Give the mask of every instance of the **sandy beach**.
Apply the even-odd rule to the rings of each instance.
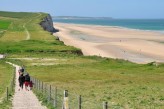
[[[155,61],[158,62],[164,62],[164,34],[156,32],[129,29],[118,27],[102,26],[90,25],[70,24],[60,23],[55,23],[54,26],[55,28],[59,29],[59,33],[54,33],[54,35],[59,37],[59,39],[65,43],[67,45],[75,46],[76,47],[81,49],[84,55],[96,55],[104,57],[115,58],[127,60],[137,63],[141,63],[143,64]]]

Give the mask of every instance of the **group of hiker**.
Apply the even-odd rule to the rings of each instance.
[[[22,91],[25,84],[25,90],[28,91],[29,91],[29,87],[28,89],[29,86],[31,91],[32,90],[33,84],[34,83],[30,80],[30,76],[27,72],[26,74],[25,71],[24,67],[20,67],[18,71],[19,75],[19,78],[18,79],[20,88],[17,90],[21,91],[19,90],[22,89]]]

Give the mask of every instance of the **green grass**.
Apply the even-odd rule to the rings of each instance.
[[[0,104],[0,108],[3,109],[11,109],[12,103],[13,102],[5,100],[1,103]]]
[[[63,43],[57,41],[55,42],[56,41],[52,42],[40,41],[34,40],[31,40],[27,41],[22,41],[18,43],[19,42],[13,42],[9,43],[5,42],[1,42],[0,45],[1,49],[0,47],[0,53],[13,53],[28,52],[33,53],[46,52],[44,53],[49,52],[53,52],[51,53],[56,52],[75,52],[79,50],[80,52],[80,50],[73,47],[68,47],[70,46],[66,47],[67,46],[63,45]]]
[[[0,30],[7,30],[9,26],[11,23],[10,21],[0,21]]]
[[[30,13],[26,12],[12,12],[0,11],[0,16],[12,18],[28,18],[32,16],[35,16],[36,13],[32,13],[28,12]]]
[[[65,46],[62,42],[55,40],[55,37],[48,32],[43,30],[43,29],[39,24],[42,20],[47,14],[43,13],[22,13],[0,12],[1,16],[5,16],[5,18],[0,18],[0,20],[3,19],[9,20],[9,21],[13,23],[8,27],[8,29],[3,36],[0,37],[0,53],[8,53],[27,52],[54,52],[68,52],[72,53],[80,52],[80,50],[76,48],[68,46]],[[30,36],[30,40],[26,40],[27,35],[24,27],[26,27],[29,32]],[[11,19],[7,17],[13,17],[17,19]]]
[[[164,65],[162,64],[157,67],[152,64],[142,65],[135,64],[130,62],[128,62],[121,60],[116,60],[104,58],[95,57],[91,57],[67,56],[59,58],[60,57],[50,57],[57,60],[48,60],[44,59],[44,57],[32,60],[22,60],[21,64],[25,64],[27,71],[33,76],[47,83],[51,84],[55,87],[56,86],[60,89],[68,89],[71,97],[75,97],[77,95],[82,95],[84,102],[91,101],[87,105],[96,107],[101,106],[102,101],[108,101],[113,108],[115,107],[132,108],[153,108],[153,107],[158,109],[163,108],[164,104],[164,99],[163,101],[164,93],[163,94],[164,86]],[[52,63],[52,65],[46,65],[46,63]],[[59,92],[62,93],[64,92]]]
[[[13,67],[7,64],[6,64],[4,60],[0,60],[0,108],[3,109],[9,109],[11,106],[11,97],[13,93],[11,91],[10,83],[12,79],[13,71]],[[10,94],[9,93],[10,98],[8,102],[6,99],[6,88],[9,87],[9,92]]]
[[[4,60],[0,60],[0,97],[2,97],[4,93],[6,88],[9,84],[10,83],[13,72],[12,73],[13,70],[11,66],[7,64],[6,64]]]
[[[10,21],[2,20],[0,20],[0,37],[2,37],[5,32],[8,28],[11,23]]]
[[[49,109],[57,109],[55,108],[54,108],[53,103],[49,103],[47,98],[48,97],[44,95],[41,91],[33,90],[33,91],[36,95],[38,97],[39,101],[41,101],[43,105],[47,107]]]

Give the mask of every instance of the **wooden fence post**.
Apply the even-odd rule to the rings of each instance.
[[[33,78],[34,82],[34,88],[36,88],[36,83],[35,78]]]
[[[81,94],[79,97],[78,106],[79,104],[79,109],[81,109],[81,105],[82,101],[81,98]]]
[[[57,107],[57,87],[55,87],[55,96],[54,103],[54,107],[58,108]]]
[[[7,102],[9,98],[9,96],[8,88],[7,86],[6,92]]]
[[[35,89],[37,89],[37,82],[35,77]]]
[[[12,81],[12,92],[14,92],[14,88],[15,80],[15,71],[16,71],[14,66],[13,78]]]
[[[50,103],[51,99],[51,86],[50,84],[49,91],[49,95],[48,100]]]
[[[46,97],[46,89],[47,85],[45,83],[44,87],[45,86],[44,88],[45,94]]]
[[[103,102],[103,109],[108,109],[108,102]]]
[[[36,85],[36,91],[37,89],[37,79],[35,77]]]
[[[39,88],[39,92],[40,90],[40,80],[38,80],[39,86],[38,84]]]
[[[42,85],[41,88],[43,94],[43,83],[42,81]]]
[[[69,107],[68,100],[69,102],[68,97],[68,90],[65,90],[64,92],[64,96],[63,109],[69,109]]]
[[[38,92],[39,90],[39,79],[38,81]]]
[[[37,85],[36,78],[35,79],[35,89],[37,89]]]
[[[39,80],[37,78],[37,90],[39,90]]]

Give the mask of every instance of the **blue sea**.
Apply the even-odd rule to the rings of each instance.
[[[67,23],[82,24],[97,25],[108,26],[112,26],[123,27],[132,29],[147,30],[159,31],[163,33],[164,33],[164,19],[119,19],[103,18],[76,18],[78,17],[72,18],[74,17],[68,18],[58,17],[54,17],[53,20],[54,22]]]

